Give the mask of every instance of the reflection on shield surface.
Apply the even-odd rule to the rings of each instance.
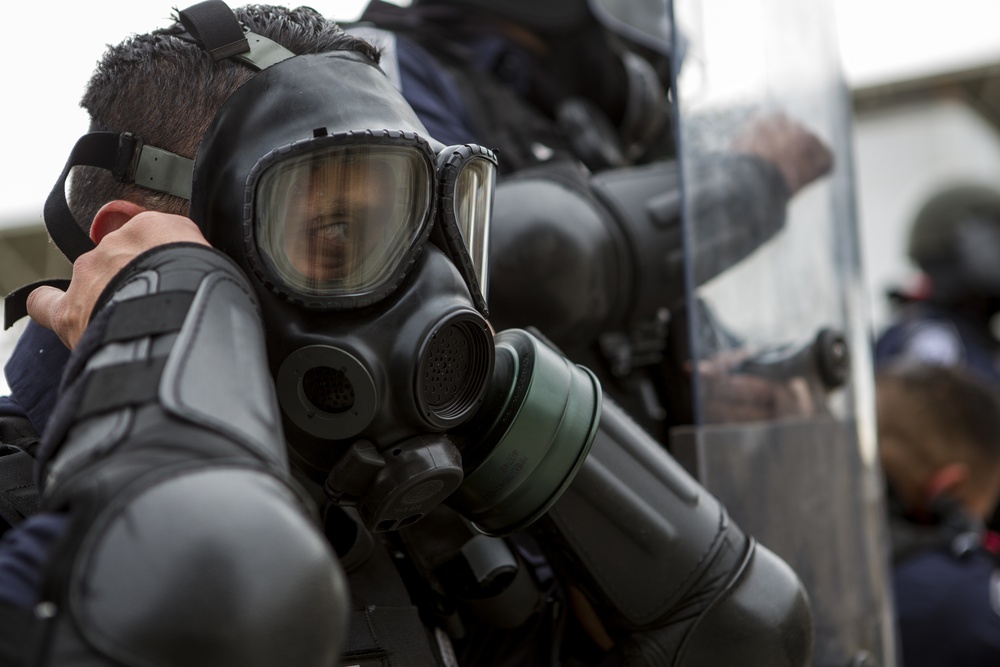
[[[671,450],[725,506],[737,523],[794,567],[810,595],[816,627],[815,666],[896,665],[881,482],[876,453],[872,373],[852,183],[849,102],[839,67],[830,3],[792,0],[674,0],[677,136],[682,175],[688,289],[686,303],[695,426],[673,429]],[[774,156],[769,168],[759,169],[762,154]],[[746,187],[747,173],[762,180],[755,188]],[[796,134],[797,125],[812,135]]]

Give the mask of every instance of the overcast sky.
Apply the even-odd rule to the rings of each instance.
[[[143,32],[168,24],[172,5],[188,6],[173,0],[55,0],[40,4],[20,0],[5,3],[7,58],[0,116],[4,149],[0,163],[0,225],[41,219],[38,211],[76,139],[86,131],[87,119],[77,105],[83,87],[107,44],[116,43],[132,32]],[[1000,60],[1000,0],[835,0],[843,61],[848,81],[857,84]],[[307,4],[337,19],[356,19],[367,0],[304,0]],[[243,4],[243,0],[227,0],[232,4]]]

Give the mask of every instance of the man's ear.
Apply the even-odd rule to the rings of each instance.
[[[928,502],[942,495],[949,495],[954,498],[958,495],[957,493],[969,477],[970,473],[968,466],[961,462],[952,462],[940,468],[929,477],[924,486],[924,498]]]
[[[104,205],[95,216],[90,231],[90,236],[95,244],[99,244],[104,237],[121,227],[136,215],[148,210],[137,204],[124,200],[114,200]]]

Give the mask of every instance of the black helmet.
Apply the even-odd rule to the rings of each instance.
[[[542,32],[567,32],[578,28],[591,17],[616,34],[636,44],[668,57],[671,49],[671,22],[666,3],[660,0],[422,0],[414,0],[413,5],[430,5],[437,4],[476,8]]]
[[[476,8],[507,19],[536,30],[560,32],[576,28],[590,16],[588,0],[548,0],[541,2],[534,0],[415,0],[413,5],[422,5],[441,4]]]
[[[968,295],[1000,296],[1000,191],[987,186],[968,184],[946,188],[929,198],[918,213],[912,225],[908,243],[908,257],[931,278],[934,298],[943,301],[954,301]]]
[[[412,0],[418,15],[459,32],[478,33],[486,23],[496,28],[504,23],[482,20],[491,16],[530,30],[547,43],[543,66],[530,74],[535,78],[533,100],[544,112],[557,119],[574,152],[593,170],[629,164],[663,142],[669,117],[666,91],[671,85],[672,24],[667,3],[654,0]],[[382,25],[376,15],[386,15],[387,4],[375,0],[365,15]]]

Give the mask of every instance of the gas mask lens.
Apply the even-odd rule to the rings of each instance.
[[[441,222],[445,236],[452,245],[452,254],[459,257],[458,263],[468,282],[475,282],[475,290],[483,295],[487,294],[489,238],[497,165],[497,160],[492,151],[481,146],[469,144],[449,147],[438,154],[438,178],[441,185]]]
[[[492,211],[492,199],[495,180],[496,164],[484,158],[475,158],[466,164],[457,181],[454,203],[456,221],[470,255],[479,285],[484,294],[488,292],[487,286],[488,248],[489,223]]]
[[[256,237],[259,251],[277,275],[287,286],[302,294],[328,297],[365,295],[387,284],[408,258],[427,221],[430,209],[433,177],[427,155],[417,147],[379,144],[329,147],[280,160],[262,174],[256,189]]]

